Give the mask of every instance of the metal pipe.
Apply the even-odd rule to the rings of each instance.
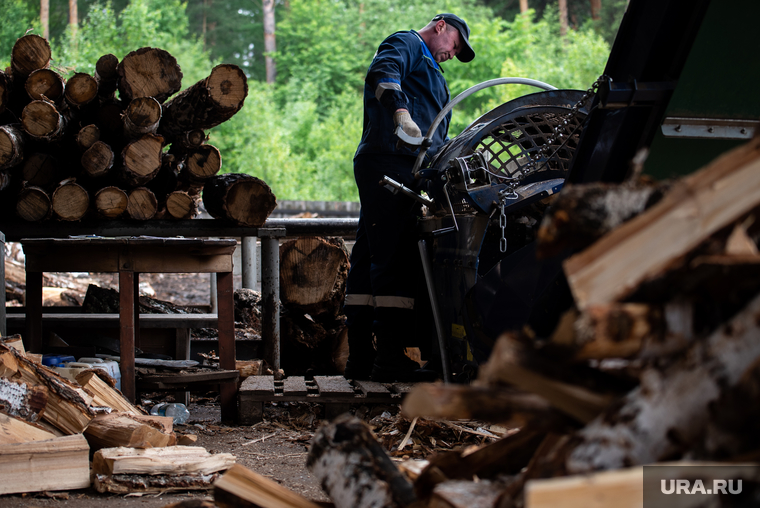
[[[507,84],[519,84],[537,87],[546,90],[557,90],[557,88],[546,83],[528,78],[510,77],[504,77],[486,81],[473,86],[461,93],[447,104],[434,119],[427,133],[423,139],[431,140],[434,133],[440,123],[447,114],[461,101],[474,93],[486,88],[498,85]],[[415,163],[412,174],[416,175],[421,165],[428,148],[423,143]]]
[[[280,370],[280,322],[279,318],[280,312],[279,285],[279,237],[284,236],[284,229],[270,232],[260,228],[262,251],[262,329],[263,357],[275,371]]]
[[[444,334],[444,329],[441,317],[436,293],[432,276],[432,271],[428,254],[426,240],[420,239],[418,243],[425,278],[432,309],[441,358],[444,383],[450,383],[451,379],[447,340]]]
[[[257,237],[246,236],[241,238],[241,256],[242,288],[256,289],[258,280],[257,271]]]
[[[217,313],[218,309],[217,286],[217,279],[215,273],[209,273],[210,287],[210,308],[209,312],[213,314]]]

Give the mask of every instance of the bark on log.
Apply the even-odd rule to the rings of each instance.
[[[226,174],[212,177],[205,184],[203,190],[203,202],[206,209],[212,217],[230,220],[239,225],[261,227],[276,206],[276,198],[267,184],[258,178],[244,174]]]
[[[90,205],[90,198],[86,189],[80,185],[76,183],[74,179],[70,179],[62,182],[51,195],[51,209],[59,219],[67,221],[77,221],[82,219],[86,214]]]
[[[576,473],[619,468],[626,466],[652,463],[684,453],[704,431],[714,404],[725,391],[737,385],[747,371],[753,367],[760,356],[760,343],[757,339],[757,321],[760,314],[760,297],[756,297],[737,315],[705,340],[695,343],[681,359],[662,371],[651,367],[642,373],[640,387],[632,391],[619,403],[577,433],[578,443],[567,459],[567,471]]]
[[[152,191],[145,187],[139,187],[130,191],[128,198],[128,202],[126,210],[130,218],[138,220],[148,220],[152,218],[157,214],[158,204],[156,197]]]
[[[35,70],[48,67],[51,59],[51,50],[48,41],[44,38],[34,34],[27,34],[17,40],[13,47],[11,55],[11,68],[14,76],[18,76],[24,80]]]
[[[356,417],[344,414],[327,425],[323,425],[314,437],[307,458],[307,468],[314,474],[337,508],[351,508],[362,506],[404,507],[416,501],[412,485],[403,477],[380,444],[376,441],[367,425]]]
[[[153,97],[161,104],[169,97],[180,90],[181,86],[182,73],[176,59],[163,49],[145,47],[128,53],[117,66],[117,72],[119,76],[119,90],[121,99],[129,101],[141,97]]]
[[[33,186],[25,186],[19,193],[16,205],[16,212],[19,217],[26,221],[33,222],[41,221],[49,217],[52,211],[52,207],[50,198],[46,192],[41,188]]]
[[[120,494],[149,493],[160,494],[173,491],[208,490],[220,475],[216,472],[209,475],[199,474],[181,475],[93,475],[93,485],[98,492],[103,493]]]
[[[85,173],[92,178],[97,178],[102,177],[110,173],[114,166],[115,155],[109,145],[102,141],[98,140],[93,143],[82,155],[80,161]]]
[[[47,100],[59,104],[62,99],[64,94],[65,84],[63,77],[58,73],[50,69],[45,68],[33,71],[26,80],[24,86],[27,93],[32,100]]]
[[[53,141],[59,139],[63,134],[69,121],[68,116],[62,114],[52,103],[40,100],[36,100],[29,103],[23,110],[21,120],[21,124],[25,132],[34,138],[47,142]]]
[[[127,139],[136,139],[145,134],[155,134],[157,130],[161,117],[162,109],[160,104],[154,97],[139,97],[131,101],[125,110],[123,118],[124,124],[124,134]]]
[[[94,124],[90,124],[81,128],[77,134],[75,140],[80,150],[85,151],[91,147],[96,142],[100,140],[100,130],[98,126]]]
[[[0,170],[4,170],[15,166],[21,163],[24,157],[25,139],[25,135],[20,126],[14,125],[2,125],[0,128]]]
[[[102,216],[109,219],[114,219],[122,215],[128,207],[128,197],[126,192],[114,186],[108,186],[97,191],[95,195],[95,207],[98,213]]]
[[[213,68],[209,76],[184,90],[165,105],[164,118],[160,130],[171,143],[184,132],[196,129],[206,130],[216,126],[229,119],[242,108],[248,92],[247,78],[240,68],[231,64],[221,64]]]
[[[145,134],[137,140],[130,142],[122,151],[122,159],[123,165],[120,177],[128,187],[136,187],[144,185],[156,176],[161,167],[162,163],[161,152],[163,144],[163,138],[152,134]]]
[[[176,443],[176,437],[173,432],[166,433],[145,421],[139,421],[130,415],[119,413],[114,413],[106,415],[100,415],[93,419],[85,430],[84,434],[92,450],[98,450],[102,448],[110,448],[123,447],[144,449],[171,446]]]
[[[166,212],[165,217],[169,219],[186,219],[196,217],[198,210],[198,203],[199,199],[183,191],[174,191],[168,195],[166,199],[165,210]]]
[[[88,74],[79,72],[75,74],[67,81],[65,89],[65,98],[67,102],[71,107],[80,109],[93,101],[98,95],[98,87],[96,79]]]
[[[20,418],[26,421],[33,422],[39,421],[47,406],[48,390],[45,386],[33,385],[10,379],[0,378],[0,411],[8,415]]]
[[[113,99],[117,88],[118,80],[118,76],[117,69],[119,62],[118,58],[112,54],[107,54],[100,57],[96,63],[94,77],[98,85],[98,96],[102,99]]]

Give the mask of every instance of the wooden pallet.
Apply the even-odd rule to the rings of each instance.
[[[348,410],[351,404],[400,404],[404,396],[412,387],[414,383],[378,383],[370,381],[349,381],[341,376],[316,376],[312,379],[307,379],[301,376],[294,376],[276,381],[273,376],[252,376],[245,379],[238,390],[240,424],[249,425],[262,421],[263,415],[264,402],[307,402],[325,404],[325,418],[331,418]]]

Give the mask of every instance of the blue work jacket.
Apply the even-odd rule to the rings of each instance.
[[[450,95],[442,70],[431,54],[425,43],[416,31],[401,31],[393,34],[382,42],[370,66],[365,80],[364,95],[364,119],[362,139],[355,154],[391,154],[416,155],[420,148],[396,147],[398,139],[394,134],[395,128],[393,114],[399,108],[406,108],[424,136],[437,115],[450,100]],[[450,111],[436,129],[431,146],[426,155],[426,160],[430,159],[446,141],[451,115]]]

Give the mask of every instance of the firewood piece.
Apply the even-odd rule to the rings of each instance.
[[[436,485],[431,496],[429,508],[491,508],[498,505],[498,501],[503,493],[504,489],[500,484],[486,480],[482,480],[477,482],[457,480],[440,483]]]
[[[74,385],[48,368],[32,361],[4,345],[0,344],[0,377],[6,377],[32,385],[41,385],[48,388],[48,400],[45,410],[42,415],[43,419],[65,433],[70,434],[80,433],[84,430],[95,415],[91,407],[92,399],[82,388]]]
[[[45,68],[33,71],[26,80],[24,87],[29,96],[33,100],[40,100],[45,99],[55,103],[59,103],[64,94],[65,85],[63,77],[58,73],[50,69]]]
[[[155,177],[161,167],[161,152],[163,144],[163,138],[152,134],[145,134],[138,139],[129,143],[122,151],[122,157],[123,165],[121,177],[126,184],[132,187],[142,186]]]
[[[705,239],[720,229],[731,224],[758,205],[757,195],[760,190],[760,136],[718,158],[698,172],[683,179],[673,186],[658,204],[611,232],[586,250],[565,261],[564,268],[577,305],[581,309],[590,305],[619,301],[634,291],[644,282],[659,277]]]
[[[163,494],[167,492],[197,490],[209,490],[213,483],[221,474],[213,473],[209,475],[199,474],[181,475],[93,475],[93,485],[98,492],[124,495],[129,494],[142,493]]]
[[[176,437],[172,431],[167,433],[145,421],[140,421],[128,414],[122,413],[113,413],[105,415],[99,415],[92,420],[83,433],[93,449],[125,447],[132,448],[156,448],[170,446],[176,444]]]
[[[126,192],[114,186],[108,186],[97,191],[95,195],[95,206],[98,213],[105,218],[112,219],[119,217],[125,212],[128,204],[128,197]]]
[[[139,187],[130,191],[128,198],[128,202],[126,211],[130,218],[138,220],[148,220],[152,218],[157,214],[158,204],[155,194],[145,187]]]
[[[300,238],[284,242],[280,247],[280,297],[283,305],[297,305],[312,316],[326,312],[333,316],[338,315],[342,305],[348,266],[348,256],[342,241],[315,237],[313,238]]]
[[[77,134],[75,140],[80,149],[84,151],[88,149],[96,142],[100,140],[100,130],[96,124],[90,124],[81,128]]]
[[[583,423],[591,421],[607,407],[613,399],[609,396],[601,395],[583,387],[561,382],[534,371],[524,365],[526,350],[509,333],[505,333],[498,340],[488,361],[482,367],[479,373],[479,379],[487,384],[508,383],[528,392],[541,396],[556,408]]]
[[[140,137],[145,134],[155,134],[161,118],[162,110],[160,103],[154,97],[139,97],[132,100],[127,107],[124,113],[123,119],[124,123],[124,134],[127,139],[135,139]]]
[[[539,396],[502,387],[501,388],[432,384],[418,384],[411,390],[402,403],[402,413],[408,418],[418,417],[452,419],[476,419],[492,422],[505,422],[516,414],[547,415],[552,412],[551,406]]]
[[[80,373],[76,376],[76,380],[93,399],[93,403],[99,406],[106,406],[123,413],[130,413],[134,415],[139,415],[144,413],[138,407],[133,405],[125,398],[121,392],[100,377],[98,369],[88,369]]]
[[[221,508],[259,507],[266,508],[320,508],[318,504],[312,502],[272,480],[256,473],[236,463],[228,469],[226,473],[214,482],[214,503]]]
[[[16,212],[18,216],[24,220],[31,222],[36,222],[41,221],[49,217],[52,211],[50,196],[42,189],[35,186],[27,186],[22,189],[18,196],[16,207]]]
[[[14,443],[22,443],[34,441],[42,441],[52,439],[56,437],[56,435],[35,424],[29,422],[17,417],[0,413],[0,445],[4,445]]]
[[[240,383],[250,376],[258,376],[263,374],[264,368],[264,361],[260,359],[254,360],[236,360],[235,365],[236,370],[239,372],[238,382]]]
[[[37,385],[31,385],[10,379],[0,378],[0,411],[8,415],[18,417],[30,422],[35,422],[39,420],[45,409],[47,403],[48,391],[46,387]]]
[[[25,140],[23,131],[18,127],[14,125],[4,125],[0,127],[0,170],[4,170],[20,164],[24,156],[24,152]]]
[[[192,185],[202,187],[203,183],[209,178],[215,175],[221,170],[222,162],[220,151],[214,145],[203,145],[190,151],[185,158],[185,166],[180,175],[183,180],[188,182]]]
[[[706,339],[695,343],[679,360],[663,370],[648,368],[641,375],[641,384],[597,419],[577,433],[579,445],[573,449],[567,460],[567,470],[572,473],[618,468],[628,465],[648,464],[683,453],[704,430],[713,406],[723,392],[736,385],[745,373],[760,357],[760,343],[757,339],[757,316],[760,311],[760,297],[756,297],[745,308]],[[693,359],[701,359],[697,364]]]
[[[364,506],[404,507],[415,501],[415,495],[411,485],[398,470],[380,444],[376,441],[367,425],[356,417],[345,414],[322,426],[314,437],[307,458],[307,468],[314,474],[337,508],[348,508]]]
[[[122,100],[130,100],[141,97],[154,97],[159,103],[163,103],[169,97],[181,89],[182,73],[176,59],[169,53],[162,49],[147,47],[143,47],[126,55],[117,66],[119,81],[118,87]]]
[[[67,81],[65,89],[65,98],[69,105],[75,108],[81,108],[94,100],[98,96],[97,83],[94,77],[86,73],[77,72]]]
[[[89,447],[85,438],[81,435],[71,435],[48,440],[9,444],[0,446],[0,476],[3,480],[0,484],[0,494],[5,494],[54,490],[58,491],[87,488],[90,484]]]
[[[24,107],[22,114],[21,123],[24,131],[34,138],[48,142],[61,138],[69,119],[61,114],[54,104],[41,100],[34,100]]]
[[[165,117],[160,128],[161,132],[172,142],[184,132],[196,129],[209,129],[228,120],[242,108],[248,92],[247,78],[240,68],[232,64],[221,64],[213,68],[209,76],[189,87],[170,100],[165,107]]]
[[[203,189],[203,202],[208,213],[214,218],[227,219],[239,225],[261,227],[276,206],[276,198],[267,184],[258,178],[245,174],[235,174],[216,175],[207,181]]]
[[[86,174],[94,178],[101,177],[108,174],[113,168],[115,157],[113,151],[109,145],[102,141],[98,140],[93,143],[82,155],[80,160]]]
[[[77,221],[82,219],[88,211],[90,200],[88,192],[80,185],[76,183],[74,179],[69,179],[62,182],[53,192],[51,196],[51,207],[56,216],[61,220],[72,221]]]
[[[191,218],[197,215],[198,207],[198,198],[190,195],[186,192],[182,191],[174,191],[167,196],[166,201],[166,211],[169,219],[184,219]]]
[[[47,68],[50,62],[52,53],[48,41],[43,37],[33,34],[27,34],[17,40],[13,47],[11,55],[11,68],[14,75],[22,78],[22,83],[34,70]]]
[[[585,248],[626,221],[638,215],[661,199],[669,184],[665,183],[655,184],[643,182],[621,185],[595,182],[590,184],[568,185],[554,200],[544,216],[537,234],[536,254],[540,259],[559,255],[563,250]]]
[[[29,186],[48,187],[60,181],[60,167],[57,160],[49,154],[37,152],[27,156],[24,160],[22,171],[22,178]]]
[[[525,506],[531,508],[551,508],[559,506],[566,508],[606,508],[612,506],[623,508],[638,508],[644,505],[643,494],[644,483],[643,468],[636,467],[612,471],[597,473],[591,475],[575,476],[546,479],[537,479],[528,481],[525,486]]]
[[[168,446],[170,447],[139,449],[124,447],[105,448],[97,451],[93,456],[92,469],[94,474],[116,475],[123,474],[148,474],[152,475],[173,474],[208,474],[226,470],[233,466],[236,458],[231,454],[227,453],[210,454],[204,447],[180,446]]]
[[[100,57],[96,63],[94,77],[98,85],[98,96],[104,99],[113,99],[117,87],[117,82],[118,76],[117,69],[119,61],[115,55],[111,54],[107,54]]]

